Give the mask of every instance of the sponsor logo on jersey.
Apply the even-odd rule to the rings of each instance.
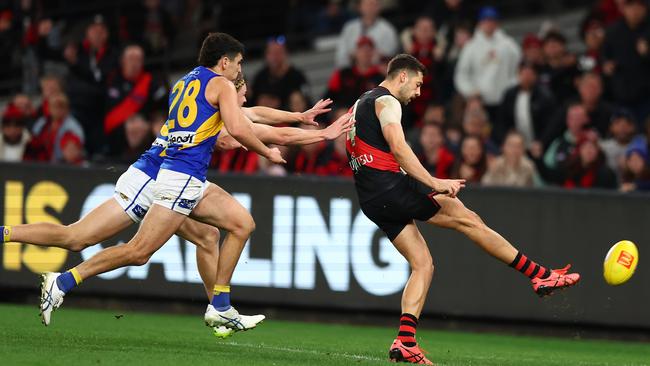
[[[178,132],[173,132],[169,134],[168,139],[168,144],[175,144],[180,145],[193,144],[194,139],[197,133],[193,132],[181,131],[176,131]]]
[[[361,166],[371,163],[375,160],[372,154],[364,154],[357,157],[353,153],[349,162],[350,167],[353,171],[357,171]]]
[[[182,208],[184,208],[188,210],[192,210],[196,204],[197,203],[196,200],[180,199],[178,203],[178,206]]]
[[[160,147],[165,148],[167,147],[168,143],[167,141],[159,137],[155,139],[155,140],[152,144],[152,146]]]
[[[138,217],[141,219],[144,218],[144,217],[147,212],[144,208],[137,204],[130,210]]]

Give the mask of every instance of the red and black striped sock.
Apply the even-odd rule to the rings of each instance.
[[[400,320],[400,325],[397,339],[399,339],[404,345],[408,347],[414,347],[417,343],[415,337],[418,320],[414,315],[407,313],[402,313]]]
[[[551,275],[551,271],[526,257],[526,256],[519,251],[517,255],[509,266],[512,267],[531,279],[536,278],[546,278]]]

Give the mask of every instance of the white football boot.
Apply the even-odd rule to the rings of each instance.
[[[56,280],[61,273],[56,272],[48,272],[41,274],[41,287],[40,312],[42,323],[46,326],[50,325],[51,314],[53,311],[61,306],[65,293],[57,286]]]
[[[212,327],[214,331],[214,335],[220,338],[225,338],[237,331],[245,331],[254,328],[265,319],[265,315],[255,315],[251,316],[245,315],[240,315],[236,309],[231,306],[228,310],[222,311],[218,311],[210,304],[207,308],[204,317],[205,322],[207,326]],[[231,329],[231,333],[227,331]]]

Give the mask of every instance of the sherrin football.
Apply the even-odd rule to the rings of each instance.
[[[611,247],[606,256],[604,262],[604,277],[606,282],[610,285],[619,285],[624,283],[629,280],[634,273],[638,263],[639,257],[638,250],[636,246],[633,242],[626,240],[618,242]]]

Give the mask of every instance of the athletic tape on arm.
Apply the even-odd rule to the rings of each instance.
[[[387,125],[393,123],[401,124],[402,110],[400,102],[394,97],[390,95],[385,95],[376,99],[376,102],[382,104],[383,107],[378,117],[382,128]]]

